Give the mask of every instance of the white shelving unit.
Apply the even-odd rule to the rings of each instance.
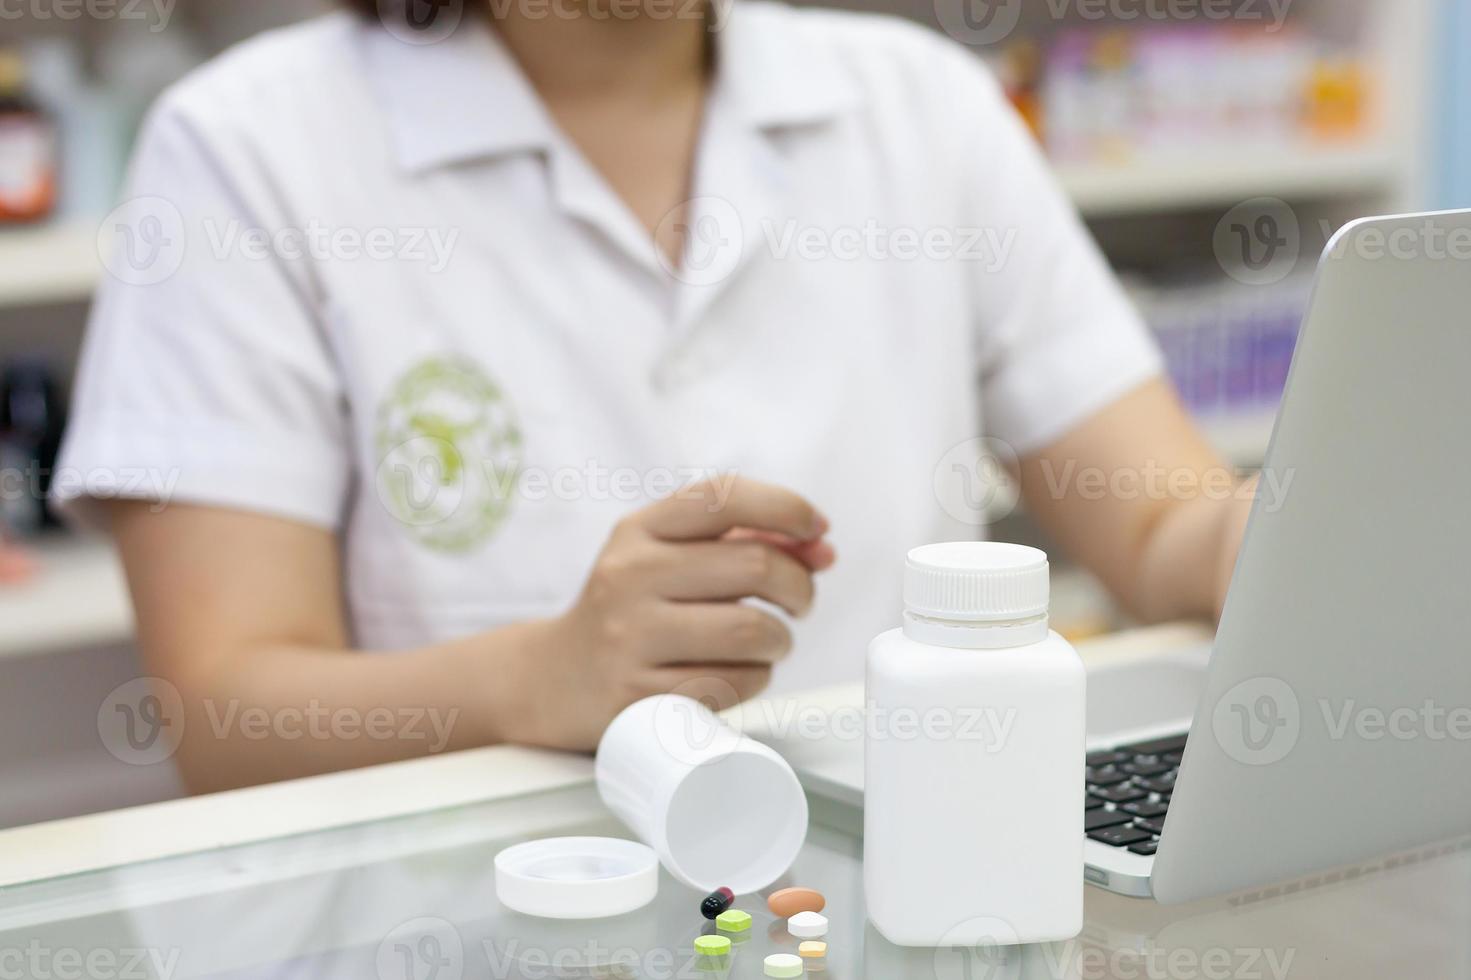
[[[1240,467],[1255,467],[1263,463],[1263,453],[1270,439],[1276,420],[1276,412],[1269,410],[1258,410],[1237,415],[1202,419],[1199,424],[1206,436],[1219,453],[1229,462]]]
[[[0,659],[111,646],[128,642],[134,634],[134,618],[118,556],[107,542],[92,538],[50,540],[38,547],[40,573],[28,583],[0,588]]]
[[[1437,0],[1300,0],[1293,11],[1299,22],[1320,27],[1344,13],[1358,16],[1360,41],[1375,88],[1373,113],[1362,143],[1312,142],[1271,152],[1247,149],[1193,158],[1186,156],[1059,168],[1059,176],[1086,218],[1095,223],[1124,217],[1133,222],[1135,238],[1146,238],[1154,222],[1161,228],[1159,256],[1164,265],[1173,260],[1180,215],[1197,211],[1217,217],[1238,203],[1264,196],[1286,199],[1298,212],[1306,229],[1321,219],[1333,226],[1346,216],[1419,210],[1426,206],[1430,147],[1427,129],[1437,55]],[[1260,465],[1276,418],[1272,410],[1249,409],[1238,415],[1201,419],[1205,433],[1228,460],[1240,466]],[[1304,262],[1311,262],[1313,241],[1304,241]]]
[[[1166,214],[1183,209],[1226,205],[1256,196],[1369,197],[1403,193],[1404,177],[1398,154],[1389,146],[1359,146],[1336,148],[1315,146],[1272,157],[1186,157],[1101,164],[1060,166],[1057,173],[1085,217],[1103,218],[1134,214]],[[96,227],[82,220],[0,232],[0,308],[52,303],[83,302],[90,296],[102,272]]]
[[[1097,218],[1133,214],[1164,213],[1180,209],[1225,206],[1260,196],[1291,198],[1308,197],[1374,196],[1393,192],[1400,184],[1399,159],[1388,145],[1336,147],[1306,146],[1271,156],[1202,156],[1121,162],[1116,164],[1064,165],[1057,169],[1062,182],[1086,218]]]
[[[85,301],[94,288],[102,269],[95,225],[77,221],[28,228],[0,231],[0,308]]]

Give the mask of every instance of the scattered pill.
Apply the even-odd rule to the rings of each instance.
[[[734,900],[734,894],[729,888],[721,887],[706,897],[702,902],[700,908],[702,915],[707,919],[715,919],[729,908]]]
[[[716,935],[703,935],[695,938],[694,945],[696,953],[700,955],[717,956],[728,954],[731,948],[731,940],[727,937]]]
[[[750,914],[738,909],[728,909],[717,916],[715,921],[718,927],[723,930],[733,932],[744,932],[750,929],[752,920]]]
[[[767,956],[764,961],[764,972],[766,976],[774,978],[796,978],[801,977],[804,971],[804,966],[801,958],[791,954],[773,954]]]
[[[803,911],[820,912],[825,908],[825,898],[820,892],[809,888],[794,887],[779,890],[768,897],[768,907],[773,914],[780,918],[787,918]]]
[[[806,911],[790,917],[787,924],[788,931],[791,935],[800,939],[815,939],[826,935],[828,931],[828,921],[826,917],[816,912]]]
[[[827,943],[820,941],[814,941],[810,940],[801,942],[798,947],[798,954],[800,958],[807,959],[816,959],[825,957],[827,952]]]

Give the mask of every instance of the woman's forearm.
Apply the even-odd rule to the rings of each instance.
[[[1214,617],[1220,612],[1251,502],[1255,483],[1241,484],[1235,473],[1205,441],[1168,385],[1160,379],[1141,386],[1050,446],[1020,461],[1021,490],[1032,515],[1069,553],[1097,575],[1134,616],[1148,622]]]
[[[1142,619],[1152,622],[1191,618],[1217,618],[1223,606],[1250,502],[1248,493],[1239,492],[1227,497],[1199,497],[1178,501],[1164,513],[1141,550],[1140,571],[1131,604]]]
[[[124,561],[138,622],[140,652],[163,705],[183,713],[178,726],[164,729],[186,783],[194,791],[214,790],[392,761],[513,738],[530,710],[526,665],[545,658],[553,625],[546,621],[509,626],[441,645],[381,654],[354,650],[344,616],[338,546],[332,532],[259,515],[179,505],[160,510],[142,502],[114,501],[108,510]],[[139,720],[158,716],[139,707]]]
[[[436,646],[382,654],[308,646],[270,645],[244,651],[178,677],[187,720],[176,760],[191,791],[204,792],[389,762],[512,740],[525,726],[530,686],[520,676],[550,642],[551,623],[533,620]]]

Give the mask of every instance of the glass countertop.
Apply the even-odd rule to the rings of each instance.
[[[664,876],[655,902],[631,915],[588,921],[544,921],[505,910],[495,897],[493,857],[510,844],[552,835],[629,836],[604,810],[591,786],[579,786],[0,889],[0,980],[182,980],[186,978],[351,978],[355,980],[539,980],[576,977],[712,980],[761,977],[766,954],[796,951],[797,944],[756,895],[737,900],[756,922],[725,963],[695,957],[692,942],[710,926],[698,913],[699,894]],[[901,949],[886,942],[865,922],[858,810],[815,798],[808,843],[784,883],[822,890],[831,924],[822,978],[1129,980],[1261,980],[1471,976],[1471,849],[1455,844],[1354,872],[1219,901],[1169,908],[1088,888],[1086,931],[1074,941],[1008,949]]]

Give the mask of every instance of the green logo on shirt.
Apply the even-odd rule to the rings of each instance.
[[[522,437],[512,410],[499,387],[474,362],[459,356],[442,356],[422,362],[401,376],[379,408],[377,431],[378,468],[377,490],[388,511],[429,548],[447,552],[465,552],[482,544],[496,532],[509,513],[518,471]]]

